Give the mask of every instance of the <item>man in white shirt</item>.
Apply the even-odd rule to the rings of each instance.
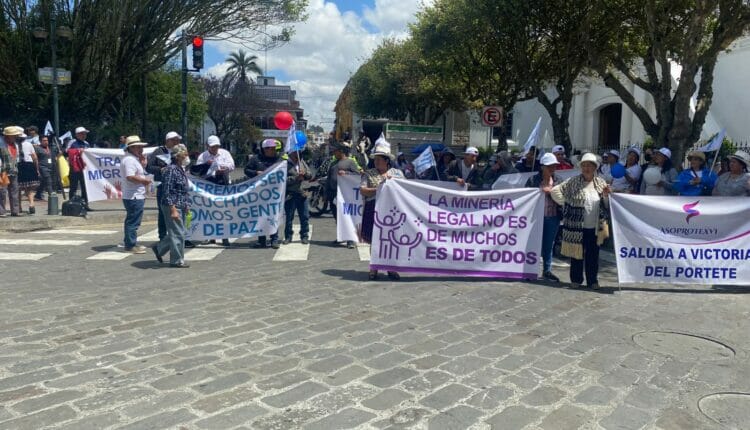
[[[230,174],[235,168],[235,164],[232,156],[229,152],[221,147],[220,139],[213,135],[208,137],[207,142],[208,149],[201,154],[197,159],[196,166],[203,166],[205,169],[205,174],[200,174],[204,179],[218,184],[225,185],[231,183]]]
[[[126,153],[121,162],[121,173],[124,178],[122,185],[122,198],[126,213],[124,224],[124,241],[125,251],[137,254],[142,254],[146,252],[146,248],[142,246],[137,246],[137,231],[140,226],[145,204],[146,188],[152,183],[151,179],[146,176],[145,168],[147,161],[143,154],[143,150],[147,143],[141,141],[138,136],[129,136],[126,140]]]

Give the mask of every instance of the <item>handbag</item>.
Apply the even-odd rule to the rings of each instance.
[[[10,185],[10,179],[8,174],[6,173],[8,172],[3,172],[1,173],[0,174],[0,187],[6,187]]]

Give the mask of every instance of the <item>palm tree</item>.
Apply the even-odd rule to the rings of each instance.
[[[240,83],[244,85],[249,82],[248,73],[254,73],[260,75],[262,71],[256,62],[258,57],[254,55],[249,55],[241,49],[236,52],[232,52],[226,61],[230,65],[226,72],[225,79],[227,79],[233,84]]]

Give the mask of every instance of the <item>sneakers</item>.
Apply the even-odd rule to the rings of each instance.
[[[595,284],[591,284],[590,287],[591,288],[594,290],[599,290],[600,288],[599,284],[597,283],[593,283]]]
[[[187,263],[183,262],[184,263],[178,263],[174,264],[170,263],[170,267],[173,268],[188,268],[191,266]]]
[[[28,208],[28,213],[31,215],[35,214],[35,207],[32,207]]]
[[[347,248],[350,249],[354,249],[356,246],[354,242],[352,241],[347,241]]]
[[[195,248],[196,246],[192,241],[188,240],[186,240],[185,243],[185,248]]]
[[[282,245],[289,245],[287,244],[291,243],[291,239],[290,239],[287,238],[282,241]]]
[[[310,243],[308,238],[302,238],[301,241],[302,244],[306,245]]]
[[[280,247],[280,242],[278,241],[272,241],[271,243],[271,247],[274,249],[279,249]]]
[[[560,279],[555,275],[551,272],[544,272],[542,276],[543,276],[543,279],[555,282],[560,282]]]
[[[139,246],[141,245],[130,248],[125,248],[125,251],[134,254],[145,254],[146,252],[146,248],[142,246]]]
[[[267,245],[265,241],[257,241],[251,246],[254,248],[259,249],[263,249],[267,247]]]

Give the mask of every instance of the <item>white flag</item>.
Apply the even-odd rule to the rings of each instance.
[[[296,123],[297,122],[293,121],[291,127],[290,125],[288,137],[284,149],[287,154],[292,151],[297,145],[296,132]]]
[[[538,148],[540,127],[541,123],[541,118],[540,116],[536,124],[528,138],[524,146],[524,153],[528,153],[533,145]]]
[[[696,149],[696,151],[705,152],[711,152],[716,151],[720,149],[726,134],[726,129],[722,129],[708,144],[702,147]]]
[[[383,131],[381,134],[374,144],[374,147],[381,146],[386,146],[386,144],[389,149],[390,147],[390,143],[386,141]]]
[[[416,174],[422,174],[423,172],[436,165],[436,163],[432,149],[432,147],[428,145],[428,146],[413,162],[415,169]]]
[[[47,122],[44,129],[43,135],[46,136],[50,136],[50,135],[54,134],[54,130],[50,121],[47,121]]]

